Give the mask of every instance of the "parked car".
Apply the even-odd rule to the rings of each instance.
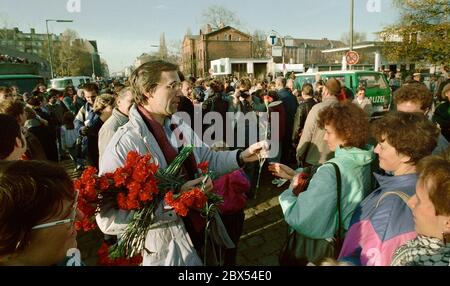
[[[374,71],[354,70],[350,71],[336,71],[320,72],[312,74],[305,73],[301,74],[296,74],[295,85],[297,88],[301,88],[304,83],[309,83],[314,84],[319,77],[326,82],[329,78],[335,78],[344,83],[346,87],[351,89],[355,95],[358,86],[364,86],[366,89],[366,97],[371,99],[374,110],[373,116],[377,116],[390,110],[392,103],[392,93],[387,80],[383,73]]]
[[[87,83],[91,82],[91,78],[87,76],[77,76],[73,77],[67,77],[51,79],[50,82],[49,89],[55,89],[61,91],[63,91],[66,87],[70,85],[76,87],[74,88],[78,88],[83,85]]]

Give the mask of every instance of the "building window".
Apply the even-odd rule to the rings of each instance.
[[[228,40],[231,41],[232,39],[232,35],[230,35],[232,34],[228,35]]]
[[[220,65],[220,71],[221,73],[225,73],[225,65]]]
[[[228,38],[228,34],[225,34],[224,37],[225,40],[229,39]]]

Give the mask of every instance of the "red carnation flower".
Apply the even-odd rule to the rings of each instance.
[[[265,95],[264,97],[263,95],[263,100],[265,104],[269,104],[269,103],[273,102],[273,98],[267,95]]]
[[[100,189],[100,191],[104,191],[108,190],[110,186],[108,178],[105,176],[103,176],[99,178],[98,185]]]
[[[209,170],[209,162],[206,161],[204,162],[199,163],[197,167],[201,170],[202,174],[207,174]]]

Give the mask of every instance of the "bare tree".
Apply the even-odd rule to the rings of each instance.
[[[367,34],[364,32],[354,32],[353,35],[353,43],[356,44],[363,42],[367,40]],[[340,40],[347,45],[351,44],[350,43],[350,32],[342,34],[342,35]]]
[[[101,60],[96,59],[93,54],[92,47],[88,47],[87,42],[80,39],[80,37],[76,31],[68,29],[63,32],[58,41],[53,41],[52,48],[54,71],[59,76],[69,76],[88,75],[93,72],[92,62],[95,61],[99,63],[95,65],[95,74],[103,77],[105,70],[103,64],[101,64]],[[47,42],[44,42],[44,47],[41,56],[47,58],[48,49]]]
[[[212,5],[205,9],[202,14],[202,25],[206,26],[207,24],[211,25],[211,28],[215,30],[219,29],[223,25],[228,26],[226,25],[237,27],[241,27],[241,21],[237,17],[235,12],[231,11],[224,7],[219,5]]]
[[[169,42],[168,55],[168,61],[177,64],[181,64],[182,44],[182,40],[175,40]]]
[[[267,35],[264,31],[256,30],[255,30],[252,35],[252,54],[254,58],[265,58],[269,56],[268,51],[266,39],[267,39]]]
[[[52,46],[55,71],[57,74],[65,76],[68,75],[72,75],[73,71],[75,67],[81,64],[81,60],[80,55],[74,44],[75,39],[80,38],[76,31],[68,29],[63,32],[58,45],[55,41]]]

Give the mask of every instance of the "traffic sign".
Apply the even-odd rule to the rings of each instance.
[[[282,47],[280,46],[273,46],[272,49],[272,57],[282,57]]]
[[[357,64],[360,58],[359,54],[355,51],[348,51],[346,55],[346,60],[349,65],[353,65]]]
[[[274,46],[277,44],[278,40],[278,36],[276,32],[272,31],[267,38],[267,43],[268,41],[269,45]]]

